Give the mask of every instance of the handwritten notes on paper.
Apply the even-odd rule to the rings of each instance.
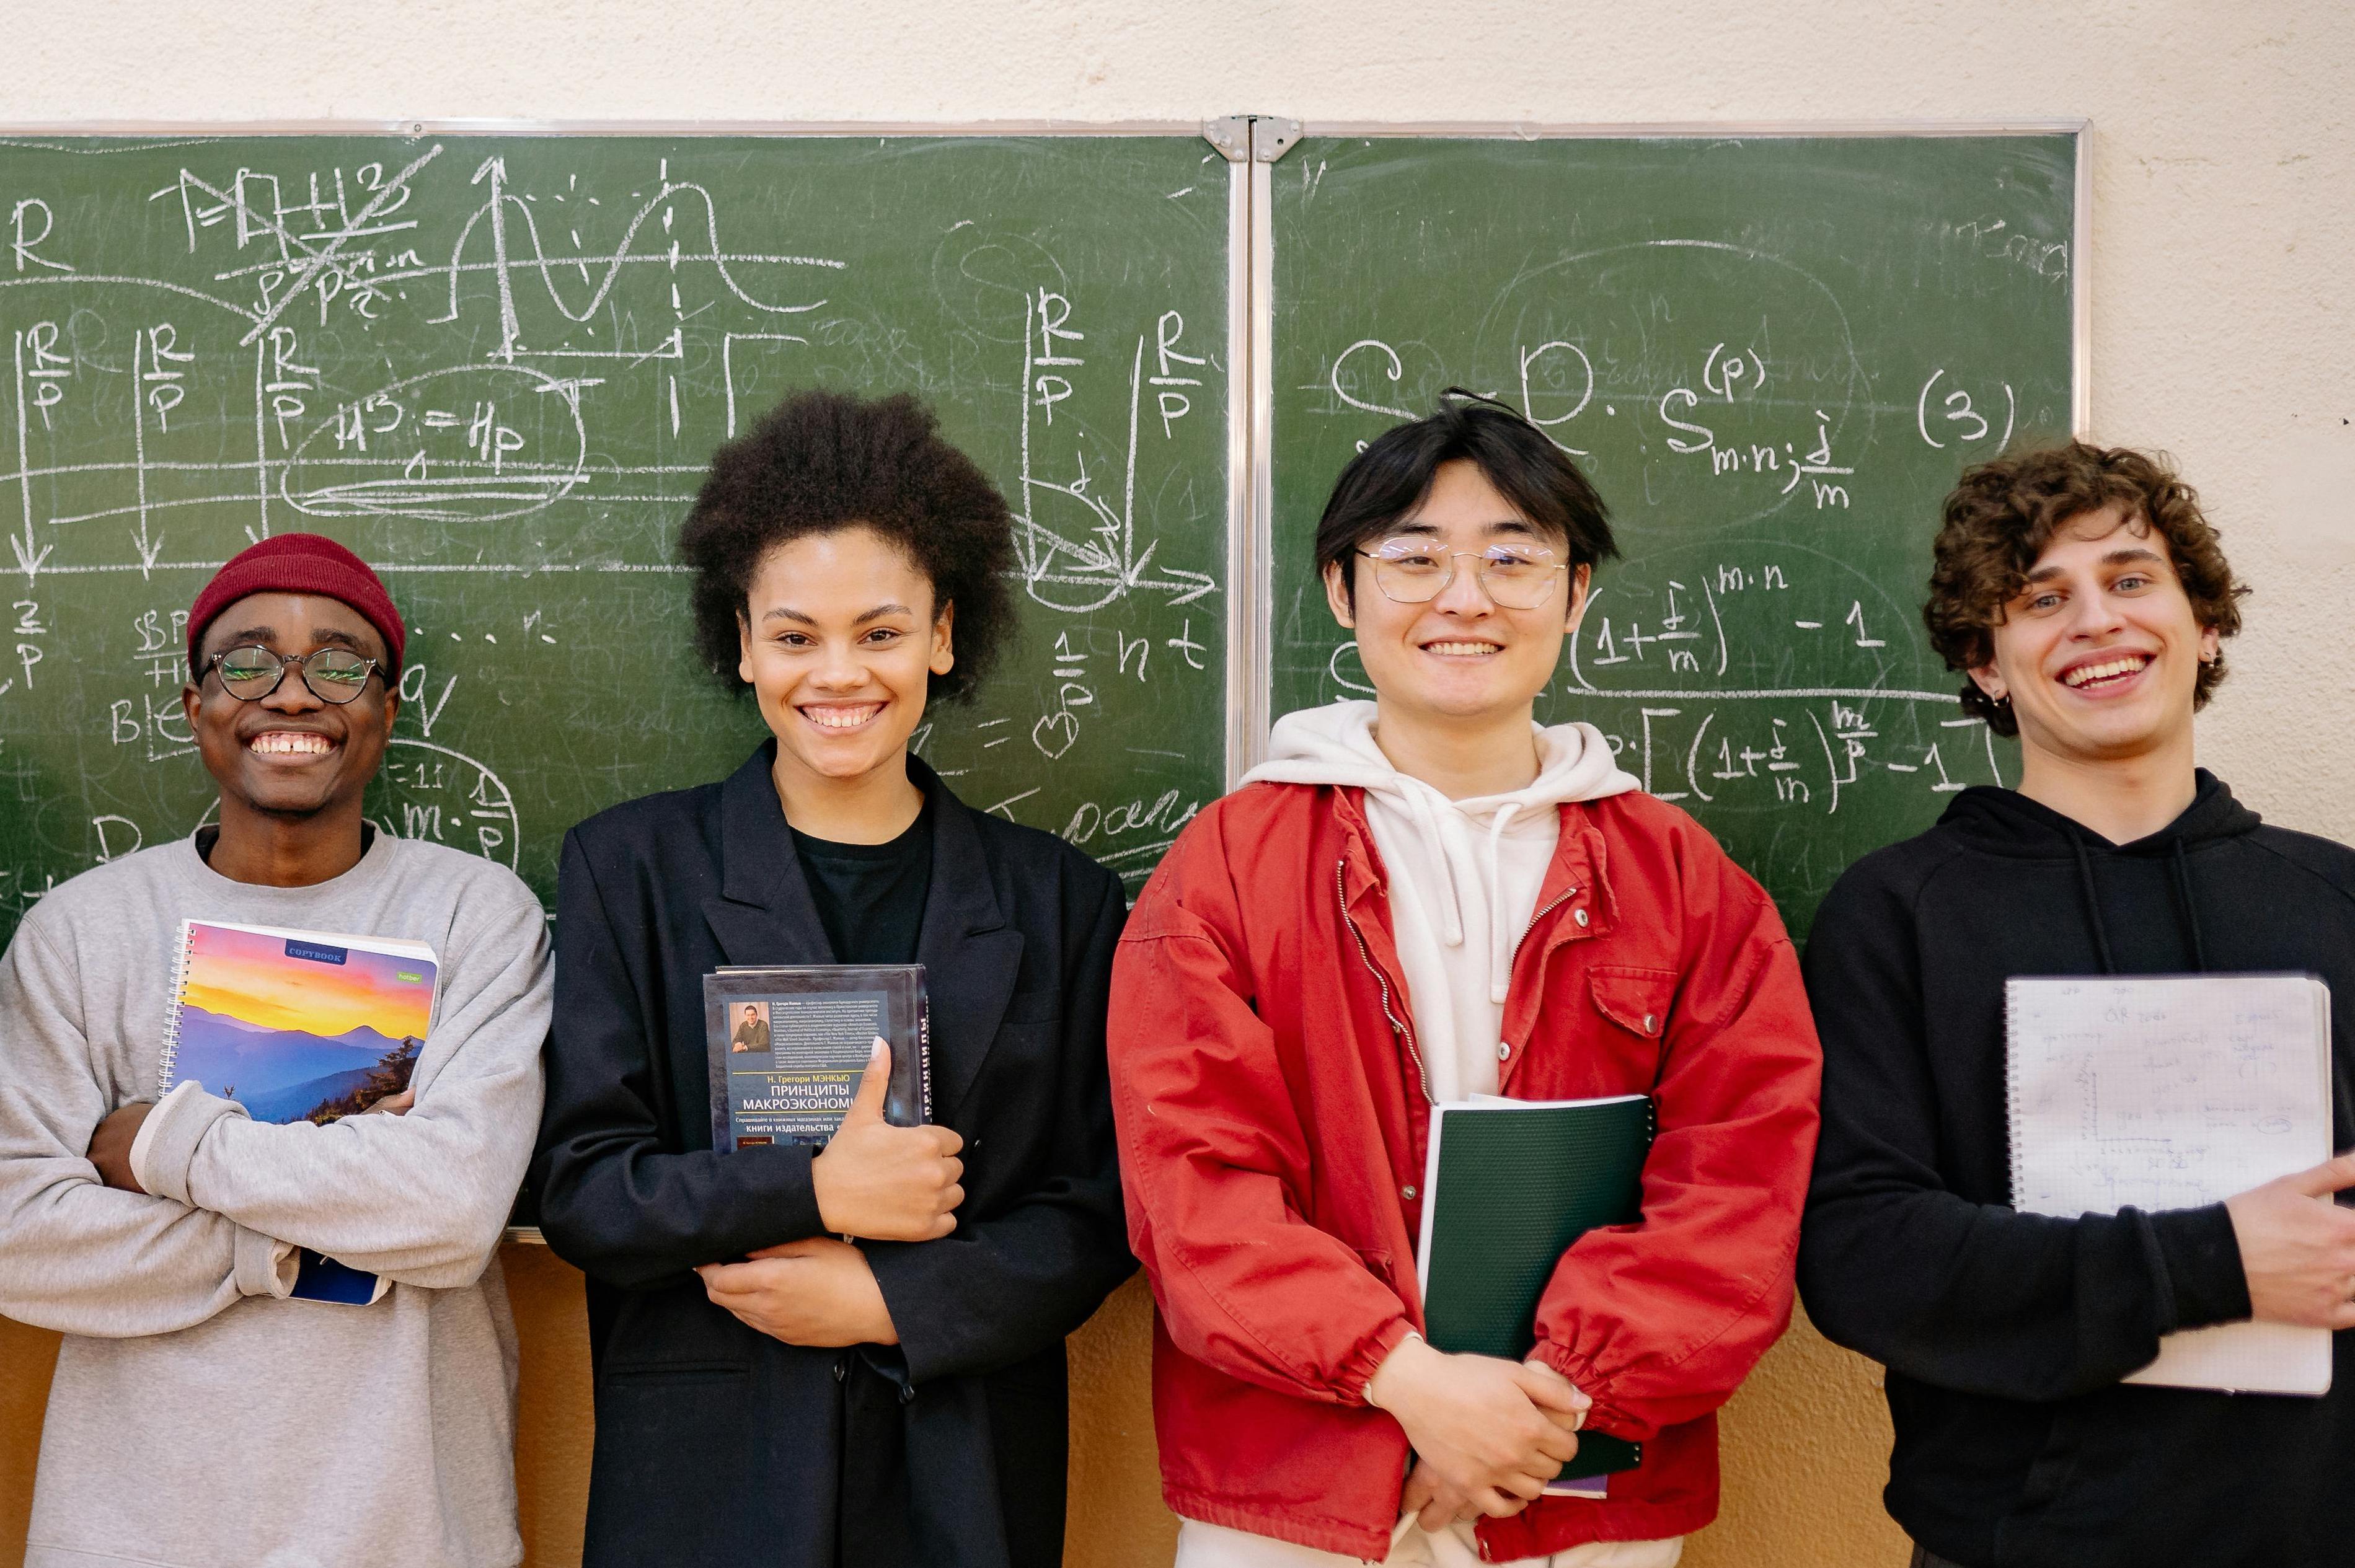
[[[2274,974],[2140,977],[2013,978],[2007,985],[2008,1069],[2014,1208],[2060,1217],[2203,1206],[2320,1162],[2331,1156],[2328,988],[2312,975]],[[2318,1394],[2329,1386],[2329,1331],[2250,1321],[2190,1330],[2163,1338],[2159,1358],[2127,1381],[2200,1387]]]

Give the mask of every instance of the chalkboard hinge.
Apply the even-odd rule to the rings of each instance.
[[[1204,121],[1201,132],[1203,137],[1231,163],[1249,162],[1251,154],[1251,115],[1236,114]]]
[[[1256,162],[1272,164],[1279,160],[1301,138],[1302,127],[1300,121],[1274,116],[1241,114],[1204,121],[1201,134],[1231,163]]]
[[[1270,116],[1253,116],[1253,155],[1256,162],[1272,164],[1278,161],[1301,139],[1303,128],[1299,120]]]

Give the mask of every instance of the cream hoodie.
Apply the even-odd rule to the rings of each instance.
[[[1271,758],[1243,780],[1362,788],[1366,812],[1387,874],[1398,949],[1432,1097],[1442,1102],[1497,1092],[1502,1015],[1516,947],[1529,927],[1559,833],[1559,805],[1637,790],[1639,781],[1616,767],[1604,734],[1585,723],[1534,728],[1540,769],[1535,781],[1517,791],[1453,800],[1431,785],[1397,770],[1374,740],[1376,704],[1359,700],[1295,712],[1278,720],[1271,735]]]
[[[1394,768],[1375,741],[1376,704],[1359,700],[1287,714],[1273,726],[1270,758],[1243,779],[1362,789],[1368,820],[1386,871],[1397,947],[1412,1018],[1433,1100],[1449,1101],[1497,1091],[1503,1012],[1515,950],[1529,927],[1559,835],[1561,805],[1636,790],[1640,781],[1617,767],[1604,733],[1590,724],[1535,727],[1539,777],[1520,790],[1456,800]],[[1190,1520],[1182,1523],[1178,1568],[1319,1568],[1348,1559]],[[1409,1516],[1399,1522],[1387,1568],[1483,1568],[1470,1524],[1426,1535]],[[1509,1568],[1672,1568],[1682,1543],[1669,1542],[1597,1542],[1513,1564]]]

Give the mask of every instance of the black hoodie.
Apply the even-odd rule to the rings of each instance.
[[[2003,982],[2018,974],[2312,971],[2334,992],[2332,1081],[2338,1148],[2355,1128],[2355,851],[2262,823],[2203,770],[2191,805],[2162,832],[2121,846],[2009,789],[1969,789],[1927,833],[1868,855],[1846,873],[1819,909],[1804,962],[1825,1054],[1822,1130],[1799,1255],[1798,1281],[1809,1316],[1828,1338],[1883,1362],[1895,1436],[1886,1507],[1917,1542],[1968,1568],[2142,1568],[2146,1564],[2305,1568],[2355,1563],[2355,1332],[2336,1335],[2333,1392],[2320,1398],[2233,1394],[2121,1383],[2171,1330],[2247,1318],[2250,1305],[2232,1227],[2222,1207],[2060,1219],[2011,1211],[2004,1084]]]

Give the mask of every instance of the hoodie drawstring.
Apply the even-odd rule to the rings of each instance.
[[[2072,835],[2071,842],[2077,861],[2081,888],[2102,971],[2105,975],[2115,974],[2115,970],[2096,892],[2090,857],[2083,840]]]
[[[2179,839],[2171,845],[2170,888],[2179,922],[2187,936],[2194,972],[2206,973],[2208,965],[2184,844]],[[2071,841],[2078,866],[2080,885],[2103,974],[2116,973],[2098,899],[2091,858],[2083,840],[2073,836]]]
[[[1426,841],[1435,845],[1448,867],[1439,909],[1442,938],[1448,947],[1459,947],[1467,939],[1461,900],[1465,874],[1459,864],[1455,838],[1442,821],[1443,799],[1427,787],[1410,782],[1391,794],[1405,798]],[[1510,938],[1505,880],[1501,874],[1501,840],[1523,805],[1510,800],[1497,808],[1486,834],[1487,876],[1490,938],[1489,991],[1491,1002],[1504,1003],[1508,991],[1515,942]]]
[[[1512,961],[1518,941],[1508,938],[1509,922],[1507,915],[1505,880],[1501,873],[1501,838],[1521,806],[1518,802],[1508,802],[1498,808],[1487,835],[1487,882],[1490,896],[1490,942],[1491,953],[1490,1001],[1500,1005],[1508,1000]]]
[[[1416,781],[1401,779],[1401,787],[1391,793],[1406,800],[1426,842],[1436,845],[1449,873],[1443,879],[1445,897],[1441,909],[1443,941],[1449,947],[1460,947],[1465,939],[1459,887],[1461,878],[1450,836],[1444,830],[1432,799],[1436,792],[1417,785]]]
[[[2173,886],[2179,915],[2188,936],[2195,972],[2205,973],[2208,968],[2203,941],[2189,873],[2186,851],[2182,840],[2174,842],[2172,857]]]

